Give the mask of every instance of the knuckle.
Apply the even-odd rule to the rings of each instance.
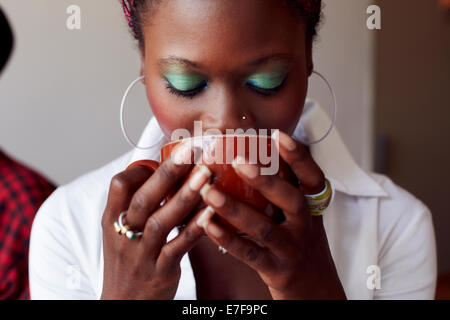
[[[225,210],[224,215],[230,218],[234,218],[238,216],[241,208],[239,206],[236,200],[226,196],[226,200],[224,206],[222,207],[226,209]]]
[[[130,205],[130,210],[134,212],[139,212],[137,213],[146,212],[149,208],[149,204],[146,197],[139,193],[136,193],[133,197],[131,202]]]
[[[265,242],[269,241],[274,230],[274,228],[272,224],[266,222],[259,228],[258,235],[259,239]]]
[[[161,250],[161,254],[166,258],[171,259],[175,259],[178,257],[178,253],[176,249],[173,246],[169,245],[165,245],[163,249]]]
[[[145,229],[144,232],[150,234],[154,234],[159,235],[163,233],[163,229],[161,224],[158,218],[154,216],[151,216],[147,221],[145,225]]]
[[[122,172],[113,176],[113,178],[111,180],[110,188],[111,192],[116,193],[126,193],[129,191],[129,187],[127,181],[125,177],[124,172]]]
[[[196,194],[192,192],[190,192],[187,188],[183,188],[176,197],[177,204],[178,204],[183,207],[190,205],[195,199]]]
[[[186,227],[182,232],[184,239],[186,242],[190,243],[196,240],[198,236],[197,237],[197,232],[196,232],[189,227]]]
[[[256,247],[252,247],[248,249],[247,250],[245,256],[248,261],[256,261],[261,254],[261,249],[260,249]]]
[[[168,161],[166,161],[161,165],[159,169],[158,169],[163,177],[168,180],[172,180],[176,179],[176,174],[174,170],[175,169],[175,165],[170,165]]]

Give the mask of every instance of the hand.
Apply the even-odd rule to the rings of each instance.
[[[169,158],[153,173],[148,169],[142,166],[133,167],[118,174],[112,178],[106,207],[102,220],[104,256],[104,281],[101,299],[174,299],[181,273],[180,266],[180,260],[195,244],[198,239],[204,234],[203,229],[197,226],[194,219],[176,237],[166,244],[166,239],[170,231],[175,227],[179,225],[201,200],[198,191],[209,178],[207,172],[197,167],[193,170],[193,174],[164,206],[160,207],[160,203],[174,186],[191,171],[193,165],[181,163],[194,163],[187,161],[174,161],[174,158]],[[118,215],[127,210],[126,223],[131,226],[132,230],[143,231],[143,236],[132,240],[115,232],[113,223],[118,220]],[[192,150],[188,149],[180,158],[192,157]]]
[[[261,175],[258,165],[248,164],[239,164],[236,160],[234,166],[238,175],[276,206],[283,210],[286,220],[277,225],[263,213],[219,190],[213,186],[204,189],[202,193],[205,202],[222,218],[239,230],[248,235],[250,239],[240,237],[229,228],[212,219],[201,221],[207,235],[217,244],[225,248],[231,255],[247,264],[256,271],[267,285],[274,299],[346,299],[345,294],[337,273],[329,248],[322,217],[311,216],[304,192],[311,194],[319,193],[325,186],[325,179],[323,173],[304,146],[290,138],[287,134],[279,132],[279,151],[281,156],[295,174],[302,186],[297,188],[276,175]]]

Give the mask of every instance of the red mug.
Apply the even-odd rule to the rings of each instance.
[[[248,163],[260,164],[261,175],[277,175],[298,187],[298,181],[289,167],[280,157],[274,141],[270,136],[252,135],[206,135],[178,140],[167,144],[162,147],[160,153],[162,162],[169,158],[178,145],[187,143],[196,150],[201,152],[201,157],[196,157],[196,164],[202,164],[208,167],[212,173],[212,184],[220,190],[250,205],[271,218],[277,223],[281,223],[285,218],[281,210],[270,202],[258,191],[243,181],[235,172],[232,163],[236,156],[242,156]],[[140,160],[129,165],[127,169],[136,166],[144,166],[153,171],[160,167],[160,162],[152,160]],[[213,217],[236,231],[236,229],[217,215]],[[188,174],[175,189],[178,189],[192,174]],[[202,202],[192,212],[196,212],[206,205]],[[166,202],[173,196],[176,191],[175,190],[166,197]],[[185,220],[183,224],[187,223],[192,213]]]

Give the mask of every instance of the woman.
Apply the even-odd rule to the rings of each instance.
[[[430,212],[421,202],[383,176],[365,172],[355,164],[335,130],[325,140],[308,148],[301,143],[300,137],[306,135],[311,141],[319,138],[329,120],[315,103],[306,100],[308,78],[313,70],[312,45],[320,15],[321,0],[216,1],[198,0],[134,0],[123,4],[132,32],[138,41],[142,62],[142,70],[149,103],[155,116],[143,134],[139,146],[153,145],[148,151],[136,150],[58,189],[40,210],[32,231],[30,273],[32,298],[130,299],[314,299],[433,298],[436,274],[435,244]],[[183,184],[172,199],[160,208],[160,203],[175,184],[186,176],[193,166],[175,161],[192,157],[191,151],[166,160],[155,173],[143,166],[124,170],[131,162],[142,159],[158,159],[159,150],[176,128],[185,128],[192,132],[194,121],[202,121],[203,129],[279,129],[280,154],[301,182],[301,191],[278,176],[261,176],[255,165],[237,164],[236,171],[246,182],[260,191],[269,201],[283,210],[286,220],[279,225],[263,214],[210,185],[210,170],[195,167],[196,174]],[[304,196],[321,192],[326,185],[326,177],[331,183],[335,195],[325,215],[312,216]],[[125,212],[127,226],[142,235],[133,240],[121,235],[121,228],[113,228]],[[196,213],[184,229],[176,228],[201,200],[209,207]],[[213,218],[216,214],[250,237],[244,239]]]

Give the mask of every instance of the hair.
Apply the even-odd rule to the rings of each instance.
[[[13,34],[7,19],[0,7],[0,39],[2,39],[2,47],[0,51],[0,73],[6,64],[8,60],[13,49],[14,41],[14,39]]]
[[[156,6],[161,0],[121,0],[122,7],[133,37],[138,41],[139,49],[144,50],[144,39],[142,27],[145,23],[145,15]],[[306,34],[308,39],[310,40],[316,36],[317,32],[317,28],[321,18],[322,4],[322,0],[284,0],[286,4],[294,10],[294,14],[300,19],[304,19],[307,27]]]

